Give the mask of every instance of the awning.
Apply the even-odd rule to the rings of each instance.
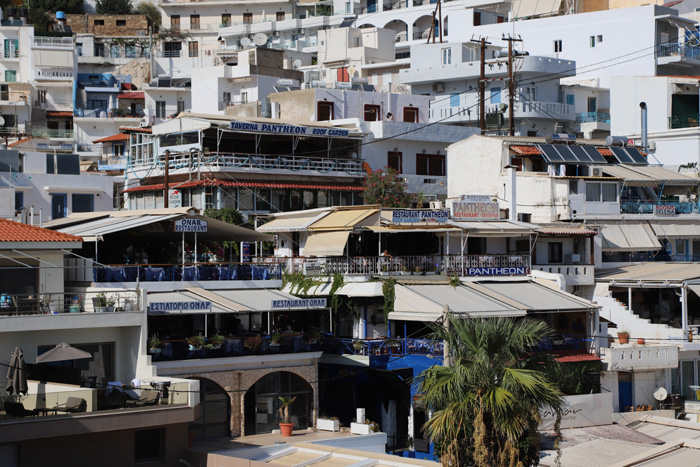
[[[48,68],[74,68],[74,57],[72,49],[61,50],[51,49],[32,49],[33,66],[35,69]],[[41,79],[42,75],[40,71],[37,78]],[[44,73],[48,72],[45,70],[40,70]],[[66,76],[66,79],[70,79],[70,76]]]
[[[533,224],[503,219],[502,220],[476,221],[478,220],[460,221],[449,219],[447,224],[469,232],[470,235],[481,236],[510,234],[517,235],[523,235],[533,233],[540,227]]]
[[[650,221],[650,224],[657,237],[661,238],[680,237],[700,237],[700,223],[696,222],[662,222]]]
[[[439,233],[452,232],[457,233],[461,232],[461,229],[441,226],[437,225],[433,227],[425,225],[417,224],[414,226],[409,225],[395,226],[367,226],[366,228],[376,233],[413,233],[424,232]]]
[[[481,281],[477,283],[492,293],[491,297],[495,299],[506,300],[520,304],[522,308],[534,313],[541,312],[568,312],[592,310],[598,308],[594,303],[558,289],[551,288],[533,281],[525,280],[521,281]]]
[[[382,282],[353,282],[351,283],[345,283],[335,294],[351,297],[383,297]],[[319,285],[311,287],[304,293],[304,296],[329,296],[332,285],[329,281]],[[282,290],[286,293],[302,293],[296,289],[292,290],[291,286],[288,283]]]
[[[699,184],[700,180],[691,176],[672,171],[663,167],[653,166],[637,166],[607,165],[602,167],[602,172],[606,175],[623,179],[626,186],[652,186],[661,184],[684,185],[694,186]]]
[[[170,120],[166,120],[151,127],[153,135],[163,135],[180,133],[204,130],[211,127],[211,122],[203,119],[186,117],[179,117]]]
[[[602,242],[603,251],[652,251],[661,249],[661,245],[658,241],[656,235],[647,222],[625,222],[623,223],[599,223],[604,226],[601,232],[603,237]]]
[[[331,231],[327,232],[309,233],[305,244],[303,248],[302,254],[307,257],[312,256],[343,256],[350,232],[348,231]]]
[[[299,298],[279,290],[267,289],[243,289],[239,290],[217,290],[213,293],[241,306],[235,311],[246,312],[285,311],[294,309],[302,311],[308,309],[325,309],[327,306],[319,306],[312,304],[306,307],[286,307],[282,304],[279,306],[273,306],[273,302],[288,301],[295,302],[299,302]]]
[[[285,232],[306,231],[309,225],[329,214],[330,210],[325,209],[321,211],[317,210],[304,211],[295,213],[292,215],[286,215],[278,214],[273,219],[261,226],[257,227],[257,231],[264,232]]]
[[[328,215],[315,222],[308,227],[308,231],[331,230],[352,230],[364,223],[375,225],[379,223],[379,219],[367,219],[371,216],[378,215],[380,209],[374,208],[353,209],[341,209],[333,211]]]
[[[526,18],[527,17],[534,17],[556,13],[559,11],[562,1],[560,0],[513,0],[512,13],[514,19]]]
[[[678,286],[684,282],[693,280],[700,279],[700,263],[682,262],[671,262],[667,263],[659,262],[653,262],[639,264],[612,269],[599,271],[596,275],[596,281],[621,283],[629,286],[659,285],[673,287]]]
[[[688,284],[687,287],[692,291],[699,297],[700,297],[700,284]]]
[[[133,229],[174,218],[180,216],[177,214],[169,215],[155,215],[137,216],[125,218],[106,218],[90,221],[67,227],[58,229],[61,232],[82,237],[84,242],[93,242],[101,239],[102,236],[127,230]]]
[[[435,285],[413,286],[396,285],[394,311],[389,314],[389,319],[394,320],[435,322],[443,316],[443,305],[449,305],[450,313],[464,317],[518,317],[526,315],[526,310],[518,309],[476,290],[468,285],[462,285],[455,287],[448,285]]]

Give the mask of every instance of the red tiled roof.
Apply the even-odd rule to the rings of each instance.
[[[23,138],[25,139],[21,139],[13,143],[8,144],[8,147],[13,147],[29,141],[32,139],[30,138]]]
[[[94,139],[93,143],[97,143],[116,142],[128,141],[129,137],[127,134],[123,133],[117,133],[119,134],[112,135],[101,139],[95,140]]]
[[[582,350],[555,350],[546,352],[552,355],[558,362],[563,363],[568,363],[588,361],[598,361],[601,359],[594,354],[588,353]]]
[[[73,112],[71,111],[46,111],[46,116],[49,117],[73,117]]]
[[[540,153],[538,149],[534,146],[513,145],[509,147],[512,150],[517,154],[522,155],[539,155]]]
[[[295,189],[324,189],[346,191],[361,191],[363,187],[352,185],[307,184],[293,183],[249,182],[241,182],[225,181],[217,179],[206,179],[204,180],[199,180],[182,183],[169,183],[170,189],[176,186],[179,188],[187,188],[201,186],[247,187],[262,188]],[[155,184],[153,185],[145,185],[132,188],[125,190],[124,193],[155,191],[164,190],[164,184]]]
[[[124,92],[118,95],[118,99],[145,99],[145,93],[142,91],[127,91],[129,92]]]
[[[151,128],[130,127],[119,127],[119,130],[126,131],[135,132],[146,133],[150,133],[152,132]]]
[[[597,149],[600,154],[604,156],[613,156],[611,149],[607,148],[598,147]]]
[[[82,242],[82,238],[64,233],[25,224],[4,219],[0,219],[0,242]]]

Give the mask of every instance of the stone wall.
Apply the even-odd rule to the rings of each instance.
[[[66,17],[66,22],[72,29],[73,33],[90,33],[102,37],[115,37],[148,36],[148,29],[150,22],[147,16],[143,15],[110,15],[76,14],[68,14]]]

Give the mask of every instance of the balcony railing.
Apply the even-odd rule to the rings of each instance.
[[[404,31],[396,34],[395,39],[395,43],[404,42],[408,40],[408,33]]]
[[[39,138],[58,139],[74,139],[74,131],[71,129],[47,129],[33,128],[31,132],[32,136]]]
[[[576,113],[576,121],[579,123],[588,123],[593,122],[610,123],[610,114],[602,112],[587,112],[583,113]]]
[[[657,53],[657,57],[669,57],[676,56],[695,59],[700,59],[700,48],[696,46],[692,46],[681,44],[668,44],[664,45],[660,45]]]
[[[37,46],[65,47],[74,47],[73,37],[58,37],[38,36],[34,36],[34,45]]]
[[[474,275],[527,275],[530,271],[530,256],[517,254],[513,255],[485,255],[445,256],[396,256],[392,258],[384,257],[359,257],[295,258],[286,260],[275,258],[270,260],[284,262],[286,270],[294,272],[303,272],[307,275],[330,275],[337,273],[348,275],[425,275],[441,274],[463,276]],[[262,262],[269,259],[258,259]]]
[[[435,340],[407,338],[388,338],[366,339],[332,338],[326,337],[323,341],[323,352],[340,355],[380,356],[384,355],[389,356],[422,355],[441,358],[443,355],[443,341]]]
[[[395,10],[401,9],[408,8],[410,0],[399,0],[401,1],[396,1],[388,3],[384,3],[383,5],[383,9],[384,11]]]
[[[24,316],[29,315],[55,315],[65,313],[103,312],[141,312],[140,293],[136,290],[123,290],[103,294],[95,291],[91,292],[71,293],[67,292],[61,293],[13,294],[0,294],[0,317]]]
[[[179,58],[184,55],[182,51],[180,50],[173,50],[169,51],[165,50],[167,51],[157,51],[156,53],[156,57],[161,58]]]
[[[700,126],[699,124],[700,120],[700,114],[692,114],[688,115],[674,116],[668,117],[668,125],[669,129],[687,128],[696,127]]]
[[[674,208],[676,214],[696,214],[700,213],[700,206],[698,201],[677,202],[671,201],[652,201],[621,201],[620,203],[621,213],[628,214],[654,214],[657,206],[672,207]]]
[[[2,52],[2,57],[5,58],[19,58],[20,52],[19,54],[19,50],[15,50],[7,49]]]

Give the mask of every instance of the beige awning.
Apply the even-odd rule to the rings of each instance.
[[[375,208],[364,208],[360,209],[343,209],[334,211],[328,215],[308,226],[308,231],[335,230],[352,230],[365,224],[370,225],[375,225],[379,223],[379,209]]]
[[[407,233],[428,232],[437,233],[454,232],[459,233],[462,229],[441,226],[437,225],[433,227],[418,224],[414,226],[368,226],[366,228],[376,233]]]
[[[529,17],[535,17],[544,15],[557,13],[560,9],[562,1],[560,0],[514,0],[512,6],[512,12],[513,18],[517,19]]]
[[[32,49],[33,65],[36,68],[74,68],[73,49],[62,50],[50,49]],[[42,75],[40,73],[37,78],[41,79]],[[72,79],[72,75],[67,77]]]
[[[292,214],[277,214],[273,219],[261,226],[256,229],[261,232],[289,232],[306,231],[308,226],[326,216],[332,211],[328,210],[311,210],[307,211],[296,212]]]
[[[350,232],[345,231],[336,231],[309,233],[302,251],[302,255],[307,257],[312,256],[343,256]]]
[[[609,165],[601,167],[603,172],[606,175],[623,179],[626,186],[652,186],[661,184],[684,185],[693,186],[698,184],[700,180],[691,176],[672,171],[663,167],[653,166],[636,166]]]
[[[687,287],[699,297],[700,297],[700,284],[688,284]]]
[[[700,279],[700,263],[680,262],[652,262],[639,264],[608,270],[602,270],[596,274],[596,281],[623,283],[635,286],[654,285],[663,285],[671,287],[680,285],[684,282]]]
[[[603,237],[602,242],[602,247],[604,251],[653,251],[661,249],[661,245],[657,239],[657,236],[647,222],[621,222],[617,223],[601,223],[604,227],[601,232]]]
[[[650,224],[657,237],[663,238],[676,237],[700,237],[700,223],[696,222],[660,222],[650,221]]]

